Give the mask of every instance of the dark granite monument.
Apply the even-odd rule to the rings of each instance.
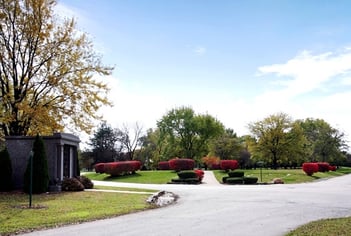
[[[70,178],[78,175],[77,166],[78,152],[80,140],[77,136],[66,133],[54,133],[54,136],[42,136],[45,144],[48,163],[48,168],[50,183],[51,186],[61,181],[65,178]],[[6,136],[6,145],[9,152],[12,164],[13,174],[13,180],[15,189],[21,189],[23,186],[24,175],[30,154],[34,143],[35,137],[23,136]]]

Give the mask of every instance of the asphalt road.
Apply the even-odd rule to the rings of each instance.
[[[138,235],[151,236],[191,236],[202,235],[230,236],[235,235],[246,236],[261,235],[268,236],[283,235],[298,226],[317,219],[351,216],[351,175],[339,177],[312,183],[288,185],[265,185],[243,186],[234,185],[230,186],[218,185],[142,185],[142,187],[171,191],[181,196],[177,203],[166,207],[122,216],[115,218],[31,233],[26,235],[62,235],[66,236],[77,235],[89,236],[94,235],[120,235],[133,236]],[[121,186],[130,186],[130,184],[114,184]],[[136,184],[131,186],[141,186]]]

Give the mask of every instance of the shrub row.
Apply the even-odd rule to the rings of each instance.
[[[174,170],[178,172],[178,171],[187,170],[193,170],[195,166],[195,161],[191,159],[181,158],[182,159],[176,158],[175,158],[168,161],[163,161],[158,163],[158,169],[161,170]]]
[[[325,162],[316,162],[318,163],[312,162],[314,163],[303,163],[302,168],[305,173],[310,176],[312,176],[314,173],[321,172],[336,171],[336,166],[331,166],[329,163]]]
[[[237,169],[239,165],[237,160],[221,160],[220,163],[220,167],[221,169],[226,171],[233,170]]]
[[[169,162],[167,161],[162,161],[158,163],[158,169],[161,170],[170,170]]]
[[[133,173],[141,168],[141,162],[139,161],[123,161],[119,162],[115,162],[103,163],[99,163],[94,166],[96,174],[97,173],[104,173],[108,174],[112,176],[116,176],[121,175]]]
[[[186,170],[190,170],[194,169],[195,163],[195,161],[191,159],[172,159],[168,161],[169,163],[170,169],[177,171]]]

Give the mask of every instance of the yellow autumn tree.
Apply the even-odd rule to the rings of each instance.
[[[96,111],[103,105],[110,105],[107,96],[108,89],[106,84],[96,79],[94,75],[110,75],[114,68],[102,65],[101,58],[93,49],[92,43],[85,34],[77,30],[74,19],[60,18],[53,13],[53,9],[56,4],[56,0],[0,0],[0,126],[2,135],[16,135],[49,134],[55,131],[61,131],[65,125],[72,125],[78,130],[89,132],[92,127],[93,120],[99,118]]]

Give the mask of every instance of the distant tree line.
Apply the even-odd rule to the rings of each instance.
[[[168,160],[177,157],[194,159],[199,167],[203,164],[200,160],[206,156],[212,156],[224,160],[237,160],[241,168],[255,168],[257,162],[264,163],[265,167],[278,168],[291,168],[300,167],[303,162],[328,162],[334,165],[349,165],[351,158],[347,151],[347,146],[344,133],[334,128],[324,120],[308,118],[303,120],[294,120],[288,115],[284,113],[273,114],[260,121],[248,123],[250,134],[243,136],[238,136],[231,128],[225,128],[223,124],[215,118],[208,114],[196,114],[191,107],[181,107],[169,110],[157,123],[157,128],[144,131],[138,124],[131,128],[126,125],[114,129],[105,122],[101,124],[90,140],[91,150],[84,151],[81,155],[81,164],[87,168],[96,163],[124,160],[141,160],[145,169],[156,169],[159,162]]]

